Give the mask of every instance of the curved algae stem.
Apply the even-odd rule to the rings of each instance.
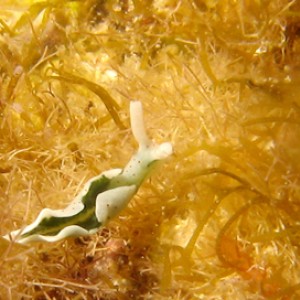
[[[203,218],[202,218],[200,223],[198,224],[191,237],[187,245],[184,249],[183,251],[186,257],[191,257],[193,251],[198,238],[204,227],[207,223],[208,221],[215,212],[217,208],[222,201],[226,197],[233,192],[238,190],[242,188],[240,187],[236,187],[238,188],[234,188],[223,191],[220,195],[216,195],[215,198],[216,198],[213,202],[213,203],[207,211]]]
[[[190,179],[195,178],[199,176],[209,175],[214,174],[221,174],[225,176],[227,176],[233,179],[242,184],[245,188],[250,190],[250,191],[254,192],[259,195],[264,196],[261,192],[252,186],[249,182],[242,178],[238,176],[231,172],[217,168],[210,168],[199,171],[195,171],[190,173],[186,175],[184,179]]]
[[[226,259],[222,252],[221,246],[223,238],[230,227],[237,219],[251,207],[252,203],[250,204],[248,203],[239,209],[226,223],[220,231],[217,237],[216,242],[216,253],[219,259],[225,266],[229,266],[235,268],[236,268],[236,266]]]
[[[230,172],[216,168],[213,168],[195,172],[189,174],[183,178],[184,180],[198,177],[199,176],[208,175],[218,173],[228,176],[236,180],[242,184],[241,186],[225,189],[223,189],[219,195],[216,195],[216,198],[213,203],[204,216],[201,221],[197,226],[192,235],[187,245],[183,250],[184,256],[181,258],[187,257],[191,257],[193,251],[196,243],[200,234],[210,218],[215,212],[217,208],[223,199],[233,192],[242,189],[247,189],[258,194],[259,196],[264,197],[261,193],[253,188],[251,186],[247,181]]]
[[[202,143],[201,145],[195,147],[191,146],[192,150],[189,155],[196,153],[201,150],[204,150],[213,155],[217,156],[223,160],[224,162],[228,163],[244,173],[248,175],[249,171],[240,161],[235,160],[232,156],[232,149],[224,146],[218,146],[210,145],[206,143]],[[256,177],[252,176],[252,181],[251,178],[251,174],[250,172],[248,182],[244,179],[239,179],[249,183],[247,183],[249,190],[253,191],[258,194],[263,196],[271,198],[271,195],[269,193],[267,182],[255,173]],[[232,176],[230,172],[224,171],[219,172],[219,169],[216,168],[217,173],[223,173],[224,175],[228,175]],[[185,157],[182,155],[183,159]],[[235,176],[237,175],[232,175]]]
[[[246,173],[249,171],[245,168],[239,163],[234,159],[232,157],[232,149],[228,147],[224,146],[221,146],[213,145],[203,142],[201,144],[197,144],[195,145],[196,142],[192,143],[194,144],[189,145],[188,149],[183,153],[180,154],[179,159],[180,160],[182,160],[193,155],[202,150],[207,151],[208,153],[218,157],[222,159],[222,161],[226,162],[240,170],[241,170]],[[216,169],[214,170],[220,170],[218,169],[214,168]]]
[[[257,197],[249,203],[246,204],[239,209],[233,214],[220,231],[217,237],[216,242],[216,253],[219,259],[225,266],[229,266],[235,268],[239,268],[233,264],[225,258],[222,252],[222,246],[221,246],[223,238],[228,230],[229,230],[232,224],[241,216],[245,213],[253,206],[259,204],[268,202],[265,200],[267,199],[262,199],[262,197]]]
[[[185,256],[191,258],[192,252],[194,251],[195,245],[198,239],[200,234],[210,218],[215,212],[218,206],[221,202],[224,197],[220,198],[222,199],[218,199],[218,198],[213,201],[213,203],[208,210],[205,215],[197,225],[197,226],[192,235],[187,245],[184,249]]]
[[[225,162],[226,162],[244,172],[247,173],[248,170],[239,162],[232,158],[232,148],[231,148],[224,146],[215,145],[211,145],[207,143],[202,143],[201,146],[202,147],[198,150],[204,150],[213,155],[217,156],[223,160]]]
[[[68,82],[72,84],[78,84],[83,86],[87,88],[98,96],[102,101],[117,126],[121,129],[126,129],[126,128],[119,118],[117,111],[119,107],[117,103],[103,87],[98,84],[94,83],[83,78],[66,72],[62,72],[55,70],[60,74],[56,75],[51,75],[46,77],[58,80]]]

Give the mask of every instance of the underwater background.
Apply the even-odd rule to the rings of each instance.
[[[0,5],[0,216],[2,236],[33,221],[44,207],[56,209],[66,207],[88,179],[110,169],[124,167],[137,147],[130,130],[129,104],[132,99],[142,101],[148,134],[157,142],[171,141],[175,153],[149,177],[123,212],[95,234],[51,243],[31,243],[26,246],[0,239],[0,299],[109,299],[176,299],[180,300],[201,299],[274,299],[291,300],[300,298],[300,221],[300,1],[228,0],[159,0],[13,1],[3,0]]]

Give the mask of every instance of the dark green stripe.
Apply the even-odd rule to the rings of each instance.
[[[82,227],[87,230],[89,230],[100,227],[103,224],[97,220],[95,213],[96,199],[98,195],[106,190],[110,181],[107,177],[103,176],[100,178],[92,182],[88,191],[84,197],[83,195],[82,202],[84,205],[84,209],[76,215],[67,217],[53,217],[45,218],[39,223],[37,227],[28,232],[21,235],[21,239],[35,234],[51,236],[55,236],[64,228],[71,225],[77,225]]]

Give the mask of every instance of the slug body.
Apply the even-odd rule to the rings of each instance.
[[[41,241],[54,242],[67,237],[87,235],[97,232],[98,228],[106,223],[123,209],[138,190],[142,183],[149,174],[156,162],[164,159],[172,154],[172,146],[170,143],[154,144],[147,136],[144,126],[142,106],[140,102],[133,100],[130,104],[130,116],[132,132],[139,145],[139,149],[133,156],[124,169],[114,169],[104,172],[97,176],[92,178],[87,182],[82,190],[68,206],[64,209],[58,210],[54,210],[46,208],[42,210],[34,222],[24,228],[12,232],[4,236],[4,238],[23,244],[28,242]]]

